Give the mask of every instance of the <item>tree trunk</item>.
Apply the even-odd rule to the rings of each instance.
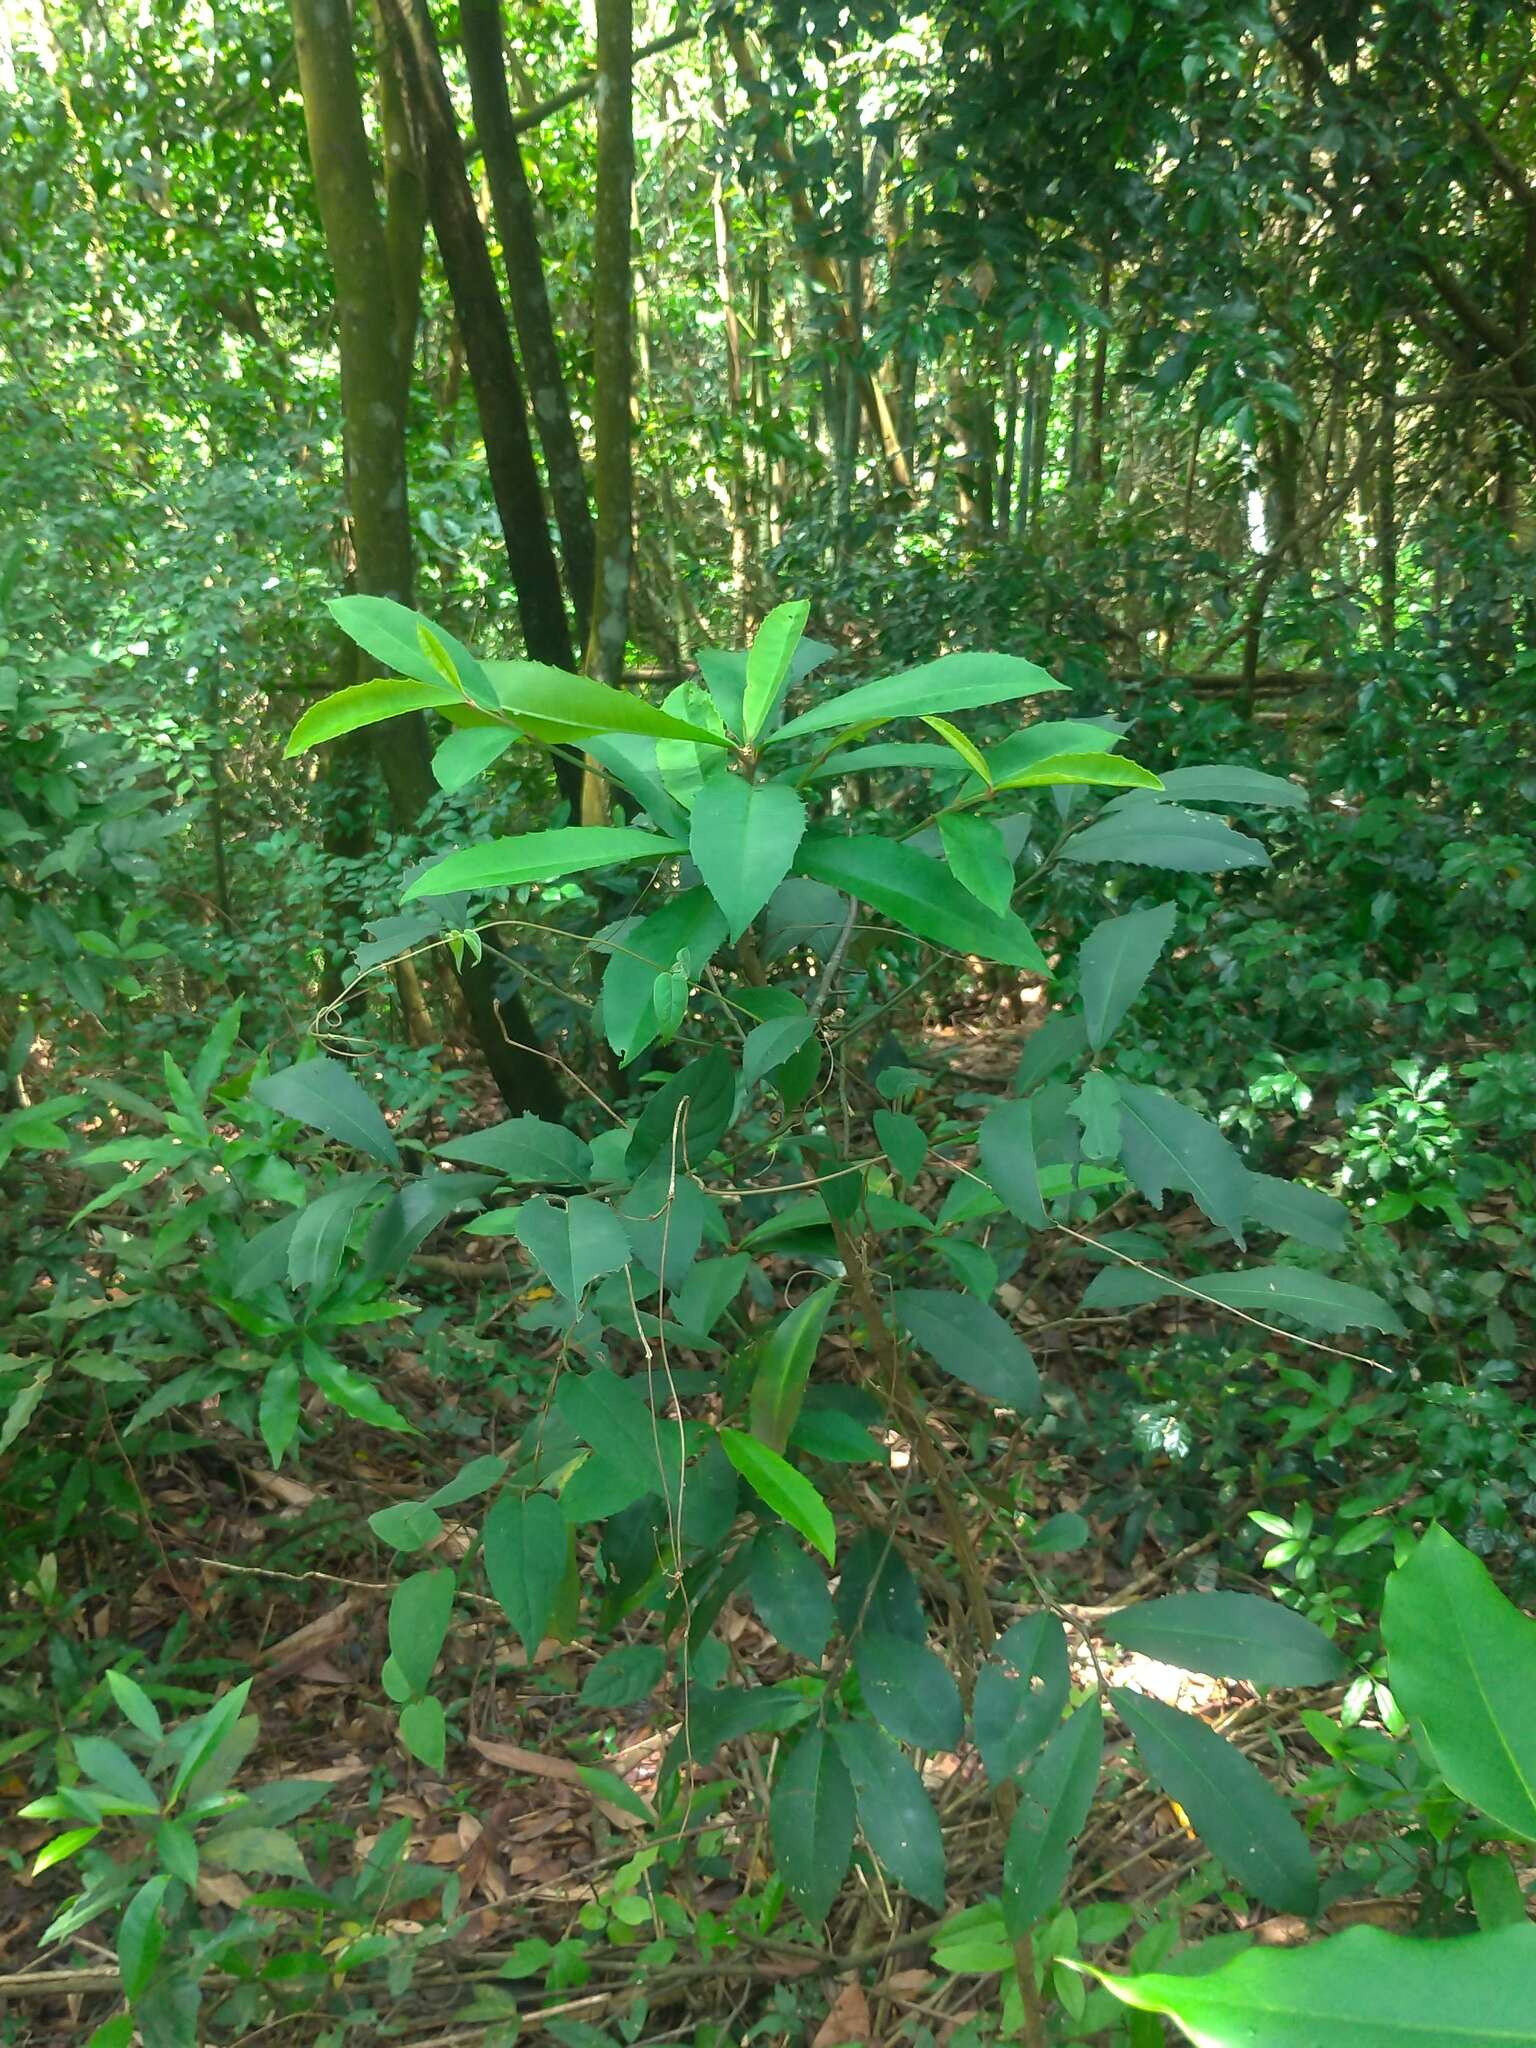
[[[631,217],[634,158],[632,123],[632,0],[596,0],[597,152],[593,230],[593,404],[598,562],[592,629],[585,654],[588,674],[614,684],[621,678],[627,634],[632,554],[632,272]]]
[[[568,390],[549,301],[534,200],[519,144],[508,91],[499,0],[459,0],[463,47],[477,128],[517,336],[561,542],[579,644],[584,647],[589,636],[596,575],[596,546],[585,473],[570,407]]]
[[[1049,429],[1055,370],[1055,350],[1049,343],[1041,343],[1031,375],[1035,389],[1029,473],[1030,522],[1032,527],[1038,525],[1043,507],[1044,479],[1049,451]]]
[[[297,61],[317,200],[335,284],[339,328],[345,474],[358,589],[410,603],[413,578],[404,410],[409,360],[391,274],[389,240],[378,212],[347,9],[339,0],[291,0]],[[412,830],[435,791],[424,720],[414,713],[377,728],[374,754],[384,775],[397,828]],[[480,1033],[480,1048],[508,1107],[558,1117],[563,1105],[547,1064],[536,1052],[513,1053],[499,1031]],[[471,1008],[491,1009],[490,963],[466,958],[460,980]],[[534,1037],[519,995],[509,998],[522,1020],[516,1036]]]
[[[1398,555],[1396,474],[1397,356],[1394,332],[1388,327],[1383,329],[1380,346],[1381,400],[1380,425],[1381,444],[1378,453],[1376,523],[1380,610],[1379,627],[1382,648],[1390,651],[1395,643]]]
[[[1111,298],[1111,267],[1106,257],[1100,266],[1099,304],[1102,320],[1095,335],[1089,409],[1087,480],[1096,492],[1101,490],[1104,480],[1105,433],[1104,428]]]

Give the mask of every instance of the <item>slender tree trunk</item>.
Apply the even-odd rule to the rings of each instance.
[[[430,216],[462,336],[486,452],[486,461],[529,657],[555,666],[574,667],[569,629],[530,436],[523,391],[486,238],[468,181],[463,145],[425,0],[378,0],[416,134]]]
[[[1397,354],[1395,336],[1390,326],[1383,328],[1380,346],[1381,402],[1376,531],[1380,608],[1379,630],[1382,648],[1390,651],[1395,644],[1398,554],[1396,483]]]
[[[736,307],[731,245],[731,218],[723,174],[718,170],[712,179],[711,203],[716,290],[722,310],[726,357],[727,402],[731,423],[742,439],[732,463],[728,483],[732,600],[739,626],[746,627],[750,542],[747,513],[741,329]],[[723,75],[717,49],[711,44],[710,55],[712,102],[721,132],[727,127],[727,112]]]
[[[1037,378],[1035,396],[1029,477],[1030,524],[1037,527],[1043,510],[1044,480],[1049,452],[1049,431],[1055,371],[1055,350],[1049,343],[1041,343],[1032,377]]]
[[[499,0],[459,0],[463,47],[477,128],[518,341],[565,562],[566,582],[576,622],[578,643],[584,647],[589,636],[596,575],[596,544],[586,479],[547,289],[535,204],[516,131],[508,89]]]
[[[1104,481],[1105,421],[1110,310],[1111,306],[1111,265],[1106,257],[1100,265],[1099,304],[1102,320],[1095,333],[1089,409],[1087,480],[1096,492],[1101,492]]]
[[[318,204],[335,284],[340,345],[345,475],[359,590],[410,603],[413,580],[404,409],[410,370],[402,369],[403,323],[395,303],[389,239],[378,211],[352,43],[351,18],[342,0],[291,0],[297,61]],[[424,721],[415,713],[380,727],[375,757],[383,770],[397,827],[412,830],[435,791]],[[546,1062],[535,1052],[513,1054],[501,1032],[480,1035],[481,1050],[509,1108],[558,1116],[562,1105]],[[460,979],[467,1000],[494,1014],[488,960],[476,966],[466,958]],[[509,998],[525,1029],[515,1034],[533,1040],[520,997]]]
[[[1006,537],[1010,530],[1016,475],[1016,445],[1019,417],[1019,392],[1016,356],[1005,335],[1003,343],[1005,358],[1003,374],[1004,400],[1004,423],[997,507],[996,532]]]
[[[1087,326],[1080,323],[1073,358],[1073,375],[1068,454],[1068,477],[1070,485],[1077,486],[1083,481],[1082,457],[1084,421],[1088,366]]]

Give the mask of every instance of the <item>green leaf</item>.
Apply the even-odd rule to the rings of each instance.
[[[1346,1672],[1347,1663],[1335,1644],[1313,1622],[1274,1601],[1240,1592],[1179,1593],[1132,1605],[1112,1615],[1100,1625],[1102,1634],[1130,1649],[1180,1669],[1217,1677],[1246,1679],[1257,1685],[1295,1687],[1331,1684]]]
[[[493,726],[473,726],[454,731],[436,747],[432,762],[433,776],[442,790],[452,794],[465,787],[485,772],[510,749],[519,735],[508,728]]]
[[[1114,1077],[1101,1069],[1092,1069],[1085,1077],[1067,1110],[1081,1126],[1083,1155],[1088,1159],[1099,1162],[1118,1160],[1121,1147],[1121,1098],[1119,1086]]]
[[[952,746],[929,742],[891,742],[838,751],[804,771],[802,779],[814,782],[832,780],[888,768],[955,770],[956,753]],[[924,718],[924,723],[934,726],[935,720]]]
[[[1345,1244],[1350,1223],[1349,1212],[1342,1203],[1312,1186],[1252,1172],[1249,1181],[1248,1219],[1262,1228],[1324,1250],[1341,1250]]]
[[[1029,927],[1012,912],[1002,916],[983,908],[944,866],[904,842],[874,836],[846,837],[830,832],[809,832],[801,844],[796,862],[797,871],[872,906],[911,934],[952,951],[998,962],[1045,976],[1049,970]]]
[[[441,1700],[429,1696],[410,1701],[402,1706],[398,1722],[400,1738],[408,1753],[431,1770],[440,1771],[444,1768],[446,1753],[446,1716]]]
[[[443,657],[462,681],[482,675],[481,667],[445,629],[433,626],[414,611],[392,599],[360,593],[327,600],[327,608],[344,633],[367,654],[398,673],[424,683],[445,684]]]
[[[1066,841],[1061,858],[1076,863],[1115,862],[1202,873],[1269,866],[1269,854],[1261,844],[1213,818],[1148,795],[1128,807],[1104,816]]]
[[[958,1748],[963,1732],[964,1714],[956,1682],[944,1662],[928,1647],[911,1643],[905,1638],[865,1627],[854,1641],[853,1661],[867,1707],[889,1735],[927,1751],[952,1751]]]
[[[156,1792],[130,1757],[115,1743],[105,1738],[87,1735],[73,1737],[74,1754],[80,1767],[90,1781],[113,1797],[144,1806],[152,1812],[158,1810],[160,1802]]]
[[[1002,1899],[1004,1921],[1010,1935],[1017,1940],[1062,1902],[1071,1862],[1072,1848],[1087,1819],[1097,1785],[1103,1749],[1103,1716],[1097,1697],[1089,1699],[1059,1727],[1024,1776],[1005,1852]]]
[[[789,871],[807,826],[804,801],[785,783],[750,783],[738,775],[726,775],[705,784],[697,794],[691,813],[690,851],[704,883],[725,917],[731,941],[738,941]]]
[[[1001,917],[1008,914],[1015,884],[1014,866],[1001,830],[995,822],[961,812],[942,815],[939,824],[940,837],[948,867],[961,886],[990,912]]]
[[[979,1146],[982,1168],[994,1190],[1014,1215],[1034,1228],[1045,1228],[1048,1219],[1040,1184],[1032,1104],[1026,1100],[1011,1100],[1001,1103],[984,1117],[979,1130]]]
[[[1191,803],[1210,803],[1234,807],[1305,809],[1308,801],[1306,791],[1288,779],[1241,766],[1193,765],[1169,770],[1162,778],[1165,797]]]
[[[1243,1889],[1278,1912],[1311,1916],[1317,1909],[1318,1879],[1306,1839],[1283,1799],[1243,1754],[1200,1720],[1131,1690],[1116,1688],[1110,1695],[1134,1742],[1142,1763],[1163,1791],[1181,1806],[1206,1847]]]
[[[584,1140],[566,1128],[528,1113],[450,1141],[437,1148],[438,1155],[449,1160],[486,1166],[510,1181],[541,1183],[557,1186],[586,1184],[592,1173],[591,1149]]]
[[[295,1437],[299,1426],[301,1379],[297,1362],[287,1358],[271,1368],[263,1378],[258,1410],[258,1428],[275,1470],[280,1465]]]
[[[1137,2010],[1169,2015],[1201,2048],[1405,2048],[1416,2041],[1426,2048],[1536,2048],[1536,1926],[1526,1925],[1439,1941],[1395,1935],[1364,1926],[1300,1947],[1253,1946],[1233,1955],[1225,1942],[1197,1945],[1180,1958],[1181,1969],[1120,1978],[1094,1971],[1118,2000]],[[1216,1952],[1208,1966],[1201,1967],[1206,1947]]]
[[[597,943],[611,950],[602,981],[602,1021],[605,1038],[626,1065],[656,1037],[659,1027],[653,996],[656,975],[670,972],[681,955],[687,959],[691,978],[695,980],[726,936],[726,921],[703,886],[679,894],[641,921]]]
[[[482,1537],[484,1560],[491,1589],[523,1647],[530,1665],[548,1630],[558,1594],[569,1565],[570,1536],[558,1503],[545,1493],[536,1492],[522,1498],[504,1493],[494,1502],[485,1520]]]
[[[312,747],[349,733],[408,713],[464,703],[462,693],[439,678],[428,681],[406,681],[395,678],[380,678],[359,683],[329,695],[308,708],[296,723],[284,748],[284,758],[293,758]]]
[[[910,1186],[916,1179],[926,1161],[930,1150],[926,1134],[917,1120],[904,1112],[882,1109],[873,1112],[874,1132],[884,1154],[898,1178]]]
[[[395,1503],[368,1516],[368,1527],[381,1541],[402,1554],[426,1547],[440,1535],[443,1525],[441,1519],[425,1502],[412,1501]]]
[[[1037,1413],[1041,1402],[1039,1374],[1032,1354],[1009,1325],[991,1307],[971,1295],[942,1290],[900,1290],[889,1296],[890,1309],[903,1330],[943,1369],[992,1402],[1022,1414]]]
[[[402,900],[467,892],[499,890],[532,883],[559,880],[568,876],[637,860],[659,860],[686,851],[680,842],[634,827],[582,826],[560,828],[489,841],[445,856],[411,882],[402,893]]]
[[[1159,1090],[1117,1076],[1122,1099],[1122,1158],[1126,1171],[1141,1193],[1160,1209],[1168,1187],[1189,1192],[1206,1215],[1226,1230],[1240,1247],[1245,1243],[1242,1227],[1251,1197],[1248,1169],[1237,1152],[1210,1122]]]
[[[296,1218],[288,1249],[287,1271],[290,1286],[312,1290],[327,1288],[336,1276],[357,1212],[382,1182],[383,1177],[375,1173],[344,1175],[331,1190],[308,1203]]]
[[[826,700],[782,726],[767,744],[776,745],[786,739],[813,732],[858,728],[862,731],[896,718],[918,718],[1015,700],[1064,687],[1036,665],[1018,657],[994,653],[969,652],[947,655],[892,677],[870,681]]]
[[[106,1674],[106,1682],[117,1706],[134,1727],[157,1743],[162,1739],[163,1731],[160,1716],[151,1699],[130,1676],[110,1668]]]
[[[746,1433],[723,1427],[718,1435],[733,1466],[771,1510],[801,1534],[831,1564],[835,1562],[835,1529],[831,1514],[814,1486],[779,1454]]]
[[[438,1569],[415,1574],[398,1585],[391,1599],[388,1621],[389,1650],[413,1693],[425,1693],[430,1684],[432,1671],[442,1651],[452,1613],[456,1579],[451,1569]]]
[[[750,1418],[752,1435],[775,1452],[783,1453],[798,1415],[830,1307],[839,1289],[836,1282],[806,1296],[794,1309],[781,1318],[757,1347],[757,1364],[750,1395]]]
[[[239,1035],[244,1011],[243,997],[229,1005],[219,1018],[196,1056],[191,1073],[191,1086],[199,1105],[205,1104],[212,1088],[223,1072],[230,1058]]]
[[[1036,1612],[1011,1625],[991,1648],[977,1676],[973,1701],[973,1723],[976,1746],[994,1786],[1012,1778],[1058,1725],[1069,1696],[1070,1676],[1066,1638],[1062,1624],[1053,1615]]]
[[[335,1359],[311,1349],[307,1351],[305,1365],[309,1378],[331,1402],[353,1417],[377,1427],[402,1433],[419,1434],[414,1426],[383,1396],[369,1379]]]
[[[86,2048],[130,2048],[138,2025],[132,2014],[121,2013],[110,2018],[94,2030],[86,2044]]]
[[[747,1589],[760,1618],[778,1643],[811,1663],[820,1663],[832,1630],[833,1604],[825,1578],[784,1527],[763,1528],[754,1539]]]
[[[743,702],[744,735],[749,745],[755,745],[777,711],[790,675],[791,663],[809,615],[809,603],[801,599],[776,606],[762,621],[748,654]]]
[[[398,1167],[401,1159],[393,1136],[382,1115],[347,1068],[331,1058],[323,1056],[295,1064],[251,1084],[250,1095],[270,1109],[320,1131],[385,1164]]]
[[[830,1724],[830,1733],[854,1787],[858,1825],[876,1858],[891,1877],[912,1895],[936,1911],[942,1911],[945,1891],[945,1855],[937,1814],[917,1772],[895,1744],[878,1729],[866,1723],[840,1719]]]
[[[170,1875],[161,1873],[149,1878],[137,1889],[124,1912],[118,1929],[117,1954],[120,1977],[125,1995],[131,2002],[140,1998],[152,1980],[165,1938],[165,1927],[160,1915],[165,1893],[172,1881]]]
[[[657,1418],[639,1383],[599,1366],[581,1376],[567,1371],[561,1378],[556,1398],[558,1410],[575,1434],[627,1481],[635,1499],[660,1492],[675,1497],[681,1454],[676,1424]]]
[[[1512,1925],[1523,1925],[1528,1919],[1527,1904],[1523,1888],[1510,1854],[1473,1854],[1466,1866],[1467,1885],[1479,1926],[1485,1932]]]
[[[180,1821],[164,1819],[155,1830],[155,1849],[160,1866],[173,1877],[190,1886],[197,1884],[199,1858],[196,1840],[189,1828]]]
[[[1078,1015],[1059,1012],[1046,1017],[1026,1041],[1014,1077],[1014,1088],[1019,1095],[1030,1093],[1054,1073],[1074,1065],[1087,1049],[1086,1025]]]
[[[621,1269],[630,1259],[630,1244],[621,1222],[608,1205],[588,1196],[573,1196],[558,1206],[541,1195],[515,1210],[514,1233],[560,1295],[577,1303],[593,1279]],[[472,1233],[485,1234],[481,1227],[492,1219],[477,1218],[467,1227]]]
[[[761,1079],[780,1068],[811,1039],[815,1030],[814,1021],[803,1013],[771,1018],[756,1026],[749,1032],[742,1048],[742,1072],[745,1086],[751,1088]]]
[[[1079,973],[1089,1042],[1094,1051],[1101,1051],[1145,984],[1173,932],[1177,917],[1176,905],[1171,903],[1108,920],[1097,926],[1079,950]]]
[[[994,785],[1000,791],[1031,787],[1091,785],[1161,791],[1165,785],[1156,774],[1133,761],[1101,751],[1056,753],[1003,777]]]
[[[736,1100],[736,1075],[729,1056],[722,1047],[715,1046],[702,1056],[692,1060],[652,1095],[637,1121],[625,1154],[626,1171],[637,1178],[658,1161],[664,1162],[668,1170],[694,1170],[701,1166],[731,1126]]]
[[[95,1839],[103,1831],[99,1825],[88,1825],[69,1830],[51,1840],[39,1851],[32,1864],[31,1873],[34,1877],[68,1860]]]
[[[927,714],[921,721],[937,734],[982,783],[991,788],[991,775],[985,758],[966,734],[946,718]],[[849,773],[852,756],[844,756],[841,760],[842,773]],[[874,753],[877,749],[867,749],[865,753]],[[939,765],[949,766],[941,760]]]
[[[580,1703],[587,1708],[617,1709],[636,1704],[650,1696],[661,1682],[666,1669],[666,1654],[662,1647],[656,1644],[631,1643],[620,1645],[601,1658],[587,1674],[580,1691]]]
[[[809,1730],[779,1767],[770,1800],[769,1823],[774,1854],[780,1875],[812,1924],[823,1922],[841,1887],[851,1859],[855,1821],[855,1797],[852,1782],[836,1748],[823,1728]]]
[[[1202,1293],[1224,1305],[1266,1319],[1277,1317],[1301,1323],[1305,1327],[1336,1334],[1352,1328],[1368,1328],[1388,1334],[1402,1334],[1402,1323],[1388,1304],[1369,1290],[1301,1268],[1269,1265],[1201,1277],[1195,1284]]]
[[[577,673],[529,661],[490,661],[482,665],[503,710],[528,732],[550,744],[568,744],[598,734],[627,734],[664,740],[679,740],[720,749],[728,744],[723,734],[658,709],[631,688],[617,689]]]
[[[1432,1527],[1386,1585],[1383,1625],[1392,1691],[1451,1789],[1504,1830],[1524,1841],[1536,1841],[1536,1722],[1529,1705],[1536,1693],[1536,1626],[1504,1597],[1481,1562],[1439,1526]]]

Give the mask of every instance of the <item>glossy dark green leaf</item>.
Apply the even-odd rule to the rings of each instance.
[[[830,1308],[839,1290],[836,1282],[810,1293],[776,1323],[756,1347],[757,1363],[751,1386],[749,1411],[752,1434],[775,1451],[783,1453],[799,1411]]]
[[[899,1740],[929,1751],[952,1751],[958,1747],[965,1722],[959,1692],[952,1674],[934,1651],[896,1636],[865,1629],[857,1637],[854,1647],[854,1665],[866,1703],[880,1725]]]
[[[998,1785],[1015,1775],[1058,1725],[1069,1695],[1070,1676],[1066,1638],[1062,1624],[1052,1615],[1040,1611],[1013,1624],[995,1641],[977,1675],[973,1701],[973,1728],[976,1745],[989,1777]]]
[[[755,1609],[775,1640],[798,1656],[819,1664],[833,1627],[833,1603],[826,1579],[786,1527],[761,1529],[754,1541],[747,1587]]]
[[[973,1295],[941,1290],[898,1290],[889,1297],[889,1306],[899,1325],[939,1366],[990,1401],[1023,1414],[1038,1412],[1041,1401],[1039,1373],[1028,1348],[998,1313]]]
[[[892,1635],[919,1646],[925,1643],[927,1630],[917,1582],[893,1540],[884,1530],[865,1529],[850,1545],[842,1561],[834,1603],[838,1623],[844,1635],[852,1640],[861,1630]]]
[[[310,1290],[323,1290],[335,1279],[357,1212],[383,1182],[382,1174],[345,1175],[324,1194],[309,1202],[297,1217],[289,1242],[287,1268],[289,1285]]]
[[[1074,1845],[1085,1824],[1097,1786],[1103,1747],[1103,1716],[1098,1698],[1090,1698],[1059,1726],[1023,1777],[1005,1851],[1002,1894],[1003,1915],[1009,1934],[1017,1940],[1060,1905],[1064,1895]]]
[[[625,1158],[628,1174],[638,1177],[659,1158],[681,1171],[699,1168],[729,1129],[735,1111],[736,1079],[733,1063],[722,1047],[715,1046],[702,1056],[691,1060],[651,1096],[635,1125]]]
[[[1309,1916],[1317,1910],[1318,1877],[1307,1841],[1286,1803],[1247,1757],[1199,1719],[1128,1689],[1113,1690],[1114,1705],[1131,1734],[1142,1763],[1161,1789],[1181,1806],[1207,1849],[1244,1890],[1278,1912]]]
[[[948,868],[963,888],[987,910],[1002,917],[1008,913],[1015,886],[1014,867],[1002,834],[995,822],[962,811],[942,816],[939,831]]]
[[[851,1858],[855,1823],[855,1791],[838,1751],[823,1728],[809,1730],[780,1765],[768,1806],[770,1831],[777,1868],[793,1896],[813,1925],[823,1922],[846,1876]]]
[[[1316,1625],[1278,1602],[1240,1592],[1174,1594],[1124,1608],[1101,1623],[1101,1632],[1112,1641],[1177,1668],[1216,1677],[1243,1678],[1257,1685],[1296,1687],[1331,1684],[1346,1672],[1346,1662],[1336,1645]]]
[[[796,871],[867,903],[909,933],[954,952],[992,960],[1044,976],[1048,973],[1045,959],[1028,927],[1012,912],[1000,916],[980,905],[943,865],[901,841],[877,836],[849,837],[826,831],[811,831],[802,842],[796,860]]]
[[[945,1890],[945,1856],[939,1820],[921,1778],[899,1748],[875,1727],[863,1721],[841,1720],[830,1723],[830,1732],[854,1787],[859,1828],[885,1871],[910,1894],[936,1911],[943,1910]]]
[[[660,1683],[665,1672],[666,1658],[664,1649],[657,1644],[632,1643],[621,1645],[605,1654],[587,1674],[580,1691],[581,1705],[591,1708],[616,1709],[636,1704],[650,1696]]]

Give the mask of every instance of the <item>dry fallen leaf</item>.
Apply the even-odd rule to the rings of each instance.
[[[871,2048],[871,2020],[867,2000],[861,1986],[855,1982],[847,1985],[840,1991],[812,2042],[811,2048],[865,2048]]]

